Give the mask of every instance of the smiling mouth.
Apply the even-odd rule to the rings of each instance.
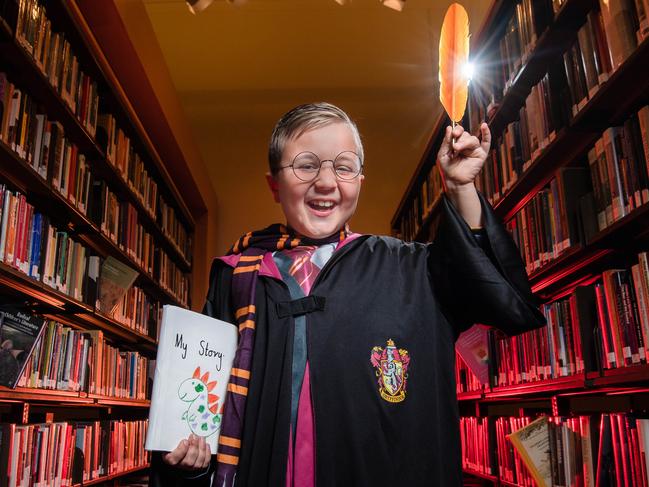
[[[326,201],[314,200],[308,202],[307,205],[313,210],[318,213],[322,213],[327,214],[331,212],[338,204],[332,201]]]

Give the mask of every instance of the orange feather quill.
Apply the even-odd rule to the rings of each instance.
[[[446,13],[441,30],[439,48],[439,68],[440,100],[453,123],[461,121],[465,111],[468,94],[468,78],[465,72],[465,66],[468,61],[469,53],[469,24],[468,15],[463,6],[457,3],[452,3]]]

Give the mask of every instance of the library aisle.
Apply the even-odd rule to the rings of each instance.
[[[331,160],[334,180],[361,176],[363,195],[350,223],[352,231],[423,244],[433,243],[448,207],[437,154],[449,121],[439,102],[438,49],[440,26],[451,1],[413,0],[0,0],[0,487],[146,486],[160,456],[144,449],[164,305],[202,311],[210,286],[212,262],[244,234],[237,247],[249,245],[252,229],[287,221],[267,188],[268,141],[277,118],[300,103],[327,101],[343,108],[358,124],[364,147],[357,173]],[[478,322],[459,338],[446,387],[456,390],[458,433],[458,459],[464,486],[649,487],[649,0],[468,0],[472,75],[462,127],[478,137],[482,121],[487,121],[493,141],[475,185],[511,235],[546,325],[513,337]],[[325,423],[322,399],[315,396],[326,379],[309,347],[308,315],[349,297],[307,296],[291,288],[286,302],[235,306],[235,278],[226,314],[238,325],[239,347],[224,400],[212,392],[216,386],[198,366],[193,377],[215,423],[227,417],[215,401],[238,403],[251,392],[247,407],[257,408],[273,394],[279,411],[264,431],[270,436],[256,439],[259,450],[241,445],[262,427],[246,421],[238,434],[223,433],[209,470],[179,471],[177,485],[216,485],[211,476],[242,464],[268,466],[268,474],[255,472],[271,486],[366,485],[361,474],[403,437],[393,421],[415,400],[418,369],[426,362],[401,340],[402,325],[364,348],[361,362],[368,380],[357,382],[358,397],[339,399],[357,414],[368,390],[377,397],[367,413],[340,419],[341,427],[354,431],[368,457],[343,459],[359,467],[340,480],[349,463],[323,474],[316,459],[338,459],[336,452],[318,451],[314,429]],[[241,365],[239,354],[250,336],[269,357],[278,345],[256,328],[256,308],[287,323],[277,369]],[[257,273],[288,282],[277,265],[279,252],[303,244],[283,226],[283,237],[262,256],[243,253],[232,274]],[[355,339],[341,330],[322,342],[339,351]],[[510,263],[501,261],[481,243],[505,281]],[[412,455],[417,466],[441,464],[438,459]],[[276,448],[280,422],[287,424],[286,441]],[[337,226],[343,247],[356,239]],[[397,377],[393,391],[385,383],[388,367]],[[375,310],[364,310],[364,320],[382,321]],[[366,424],[374,412],[382,418],[381,424]],[[410,467],[384,464],[387,473]],[[243,472],[237,485],[254,485]],[[303,416],[312,424],[305,441]],[[390,286],[409,288],[396,276]],[[295,164],[281,166],[298,177]],[[174,346],[184,347],[181,333]]]

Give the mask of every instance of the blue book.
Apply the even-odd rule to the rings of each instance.
[[[32,229],[32,237],[30,255],[30,262],[29,275],[35,279],[40,280],[39,266],[40,260],[41,233],[42,223],[42,217],[40,213],[35,213],[34,215]]]

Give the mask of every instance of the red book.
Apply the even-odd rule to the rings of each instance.
[[[618,418],[619,414],[610,414],[610,422],[612,443],[613,455],[614,459],[615,485],[619,487],[625,487],[623,466],[622,447],[620,439],[619,425]]]
[[[619,446],[621,465],[622,478],[619,480],[619,484],[625,487],[635,487],[632,481],[631,456],[629,438],[630,433],[627,428],[626,418],[626,414],[616,414],[619,442]]]
[[[631,473],[631,481],[633,486],[642,487],[644,486],[644,481],[642,473],[638,434],[635,419],[625,415],[626,427],[629,437],[629,461]]]
[[[595,287],[596,293],[598,314],[599,320],[600,330],[604,351],[603,364],[609,369],[618,367],[618,357],[615,350],[612,325],[606,302],[605,290],[603,284],[599,283]]]
[[[15,233],[15,239],[13,252],[14,256],[13,260],[11,263],[14,267],[19,268],[21,267],[21,263],[20,259],[23,240],[23,233],[25,214],[26,207],[25,209],[26,200],[23,194],[18,193],[17,196],[16,222]]]

